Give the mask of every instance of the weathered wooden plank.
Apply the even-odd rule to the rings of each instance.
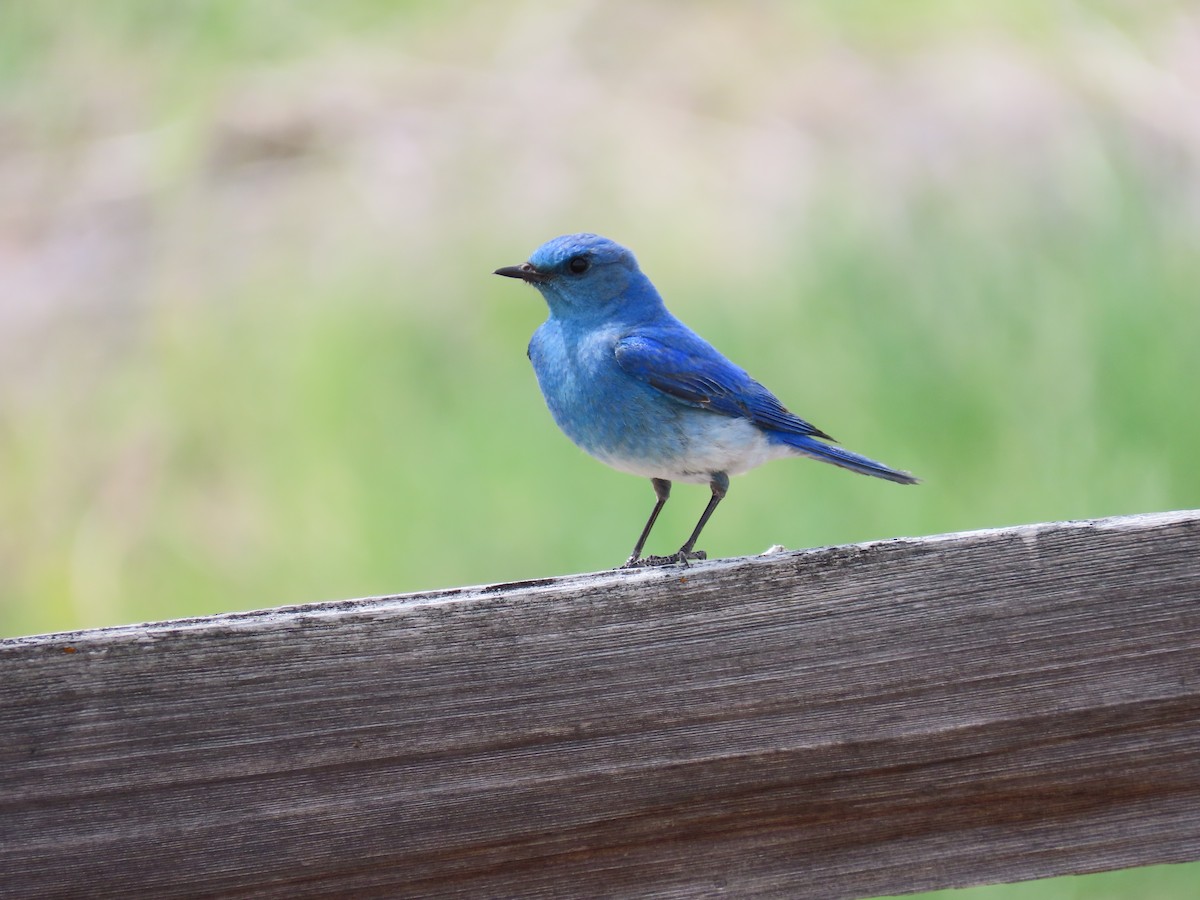
[[[609,573],[0,642],[0,893],[12,897],[124,893],[269,897],[462,895],[856,896],[1200,859],[1200,511],[1030,527],[792,553],[666,570]]]

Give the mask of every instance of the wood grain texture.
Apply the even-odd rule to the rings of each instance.
[[[4,897],[97,895],[274,897],[354,896],[859,896],[1200,859],[1200,511],[1018,528],[718,561],[681,569],[610,573],[13,640],[0,642],[0,892]]]

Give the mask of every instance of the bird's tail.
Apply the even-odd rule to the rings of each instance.
[[[772,432],[771,436],[776,440],[789,446],[800,454],[856,472],[903,484],[918,484],[919,479],[907,472],[894,469],[874,460],[847,450],[818,441],[811,436],[784,432]]]

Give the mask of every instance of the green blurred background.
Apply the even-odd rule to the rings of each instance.
[[[654,499],[649,484],[592,462],[558,433],[539,397],[524,346],[546,312],[537,292],[489,274],[558,233],[593,229],[633,247],[673,310],[805,416],[853,448],[925,478],[910,490],[806,462],[778,462],[738,479],[702,542],[713,556],[1021,523],[1200,506],[1197,358],[1200,336],[1200,12],[1188,3],[907,2],[399,2],[17,1],[0,4],[0,636],[604,569],[623,561]],[[1189,866],[966,892],[961,897],[1198,897],[1200,868]],[[707,489],[680,486],[649,550],[674,550],[705,505]]]

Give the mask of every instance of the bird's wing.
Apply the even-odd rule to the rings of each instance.
[[[614,347],[615,358],[621,369],[631,376],[649,384],[675,401],[734,417],[746,418],[763,428],[833,440],[814,426],[788,411],[773,394],[695,334],[682,328],[669,330],[641,330],[619,340]]]

